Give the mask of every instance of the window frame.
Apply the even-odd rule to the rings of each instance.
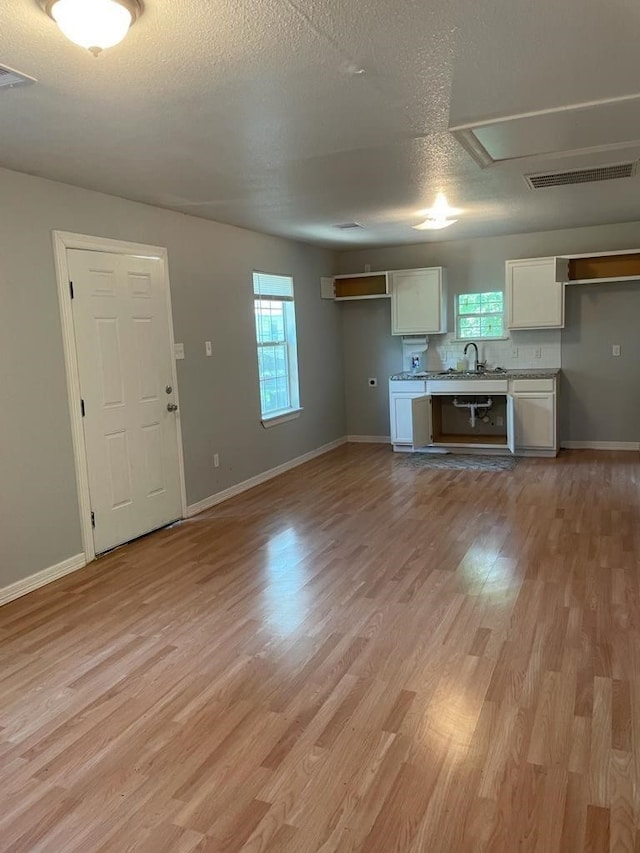
[[[468,291],[460,292],[455,294],[455,330],[456,340],[467,343],[467,342],[477,340],[487,341],[498,340],[507,340],[505,324],[505,296],[504,291],[496,289],[488,291]],[[471,337],[464,337],[461,332],[460,321],[463,318],[485,318],[487,317],[500,317],[502,320],[502,334],[498,335],[475,335]],[[502,307],[500,311],[467,313],[461,314],[460,309],[460,298],[464,296],[485,296],[499,293],[502,300]]]
[[[291,275],[254,270],[252,274],[254,327],[258,376],[258,394],[262,427],[267,428],[298,418],[303,409],[300,403],[297,337],[294,281]],[[286,355],[286,370],[288,407],[264,411],[263,406],[263,386],[266,380],[261,371],[261,350],[269,348],[283,347]],[[261,340],[258,319],[259,303],[275,302],[282,306],[283,337],[276,340]],[[276,286],[270,294],[267,283],[260,281],[260,277],[289,280],[291,296],[276,292]],[[269,378],[283,378],[277,376]]]

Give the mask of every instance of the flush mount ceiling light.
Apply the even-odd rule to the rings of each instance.
[[[460,209],[451,208],[448,204],[446,197],[443,193],[439,193],[432,208],[421,213],[427,216],[424,222],[411,227],[417,230],[437,230],[445,228],[457,222],[457,219],[450,218],[461,213]]]
[[[87,49],[96,56],[104,49],[114,46],[123,40],[131,26],[144,10],[141,0],[40,0],[42,8],[56,23],[65,36],[76,44]]]

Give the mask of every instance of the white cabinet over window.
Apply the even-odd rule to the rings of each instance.
[[[506,261],[506,270],[507,327],[511,329],[563,328],[564,324],[564,283],[568,277],[568,261],[562,258],[552,257]]]
[[[442,267],[396,271],[391,273],[391,295],[392,335],[435,334],[447,333],[446,315],[445,272]]]

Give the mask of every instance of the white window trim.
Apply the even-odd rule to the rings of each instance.
[[[460,331],[459,322],[461,316],[468,317],[473,317],[502,316],[503,324],[503,329],[505,324],[505,296],[503,291],[463,291],[455,294],[454,300],[455,314],[455,337],[453,342],[458,343],[468,343],[476,340],[481,341],[500,341],[509,340],[510,338],[504,335],[494,336],[477,336],[474,338],[462,338],[458,335]],[[474,295],[477,293],[484,293],[487,292],[501,292],[503,297],[503,307],[501,312],[494,312],[490,314],[468,314],[460,315],[459,310],[459,297],[463,295]]]
[[[261,420],[262,427],[266,429],[298,418],[303,410],[300,401],[298,356],[297,335],[297,326],[295,313],[295,292],[293,276],[283,273],[268,273],[258,270],[253,270],[253,276],[262,274],[291,279],[292,296],[281,300],[290,303],[293,308],[293,312],[285,312],[285,325],[286,329],[284,341],[271,342],[271,344],[285,345],[286,349],[288,365],[289,395],[293,404],[290,408],[284,409],[264,415],[262,411],[262,406],[260,402]],[[255,314],[255,301],[261,299],[260,295],[255,293],[255,282],[253,282],[253,302]],[[270,342],[259,343],[256,338],[256,352],[259,352],[261,346],[269,346]],[[293,326],[293,335],[291,335],[292,330],[289,323]],[[261,298],[269,298],[268,294]],[[260,378],[258,374],[259,384],[260,386]]]
[[[261,421],[263,428],[267,429],[292,420],[298,419],[305,408],[302,407],[298,408],[294,408],[283,411],[261,419]]]

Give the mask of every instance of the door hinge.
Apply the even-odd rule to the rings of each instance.
[[[92,510],[91,515],[91,522],[92,528],[95,528],[95,514]]]
[[[85,417],[85,402],[82,398],[81,400],[81,416],[84,417]]]
[[[74,299],[74,286],[72,281],[69,281],[70,294],[70,298],[73,299]]]

